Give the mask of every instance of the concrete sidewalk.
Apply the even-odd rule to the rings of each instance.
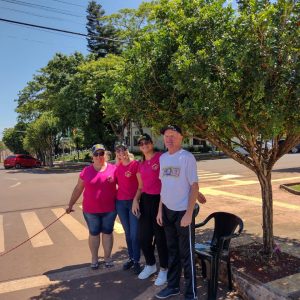
[[[164,287],[154,287],[155,276],[145,280],[140,280],[130,271],[123,271],[122,266],[123,262],[118,261],[112,269],[106,269],[101,264],[99,269],[95,271],[90,270],[89,266],[79,268],[75,266],[61,270],[56,270],[40,276],[0,283],[0,300],[13,300],[28,299],[32,300],[45,299],[76,299],[80,300],[87,299],[91,300],[95,299],[108,300],[138,300],[155,299],[154,295]],[[225,299],[242,300],[234,292],[230,293],[225,286],[221,284],[218,291],[218,299]],[[198,280],[198,295],[199,299],[206,299],[207,296],[206,285],[200,277]],[[184,299],[182,295],[171,298],[175,300]]]

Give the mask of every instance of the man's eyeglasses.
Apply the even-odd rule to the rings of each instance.
[[[143,142],[142,140],[141,143],[140,141],[138,145],[140,146],[147,145],[151,144],[150,143],[150,141],[145,141]]]
[[[105,152],[103,151],[98,151],[100,152],[96,152],[92,155],[95,157],[102,156],[104,156]]]

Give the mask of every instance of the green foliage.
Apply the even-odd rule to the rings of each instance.
[[[155,2],[143,2],[137,9],[133,9],[125,8],[120,10],[116,13],[101,18],[107,22],[117,29],[117,33],[119,40],[123,41],[123,48],[125,49],[132,45],[136,40],[140,36],[142,36],[144,32],[148,32],[152,27],[151,21],[151,17],[153,10],[155,6]]]
[[[69,84],[67,85],[60,91],[60,98],[67,102],[72,102],[72,108],[75,112],[72,116],[72,121],[69,119],[69,126],[75,128],[79,128],[82,130],[84,138],[83,144],[87,147],[100,141],[105,144],[110,145],[115,138],[114,134],[112,132],[112,127],[114,122],[113,118],[107,119],[104,113],[104,104],[103,100],[107,92],[108,94],[113,87],[115,80],[119,73],[119,69],[123,63],[123,59],[121,57],[113,55],[107,55],[106,57],[95,61],[92,57],[78,67],[77,72],[72,78]]]
[[[24,149],[23,145],[23,141],[25,134],[25,125],[21,123],[19,123],[13,128],[8,128],[4,129],[3,133],[3,137],[2,140],[7,148],[12,152],[18,154],[27,154],[28,152]]]
[[[101,5],[96,3],[96,1],[90,1],[88,5],[87,12],[87,24],[86,26],[88,34],[87,40],[88,44],[88,48],[90,52],[95,54],[97,58],[104,57],[108,54],[120,54],[121,50],[120,43],[113,40],[117,40],[117,32],[115,28],[110,24],[106,22],[104,17],[105,11],[103,10]],[[111,40],[105,40],[102,38],[107,38]]]
[[[3,142],[1,140],[0,142],[0,151],[4,151],[3,150],[7,149],[7,148]]]
[[[255,141],[271,139],[277,141],[285,134],[289,142],[281,149],[277,148],[266,154],[274,161],[287,152],[289,147],[300,139],[300,111],[294,108],[300,107],[299,88],[299,28],[298,24],[299,14],[299,2],[289,1],[279,1],[273,4],[258,0],[254,1],[242,1],[236,11],[222,1],[208,1],[198,0],[182,1],[173,1],[161,1],[155,6],[154,15],[155,23],[153,29],[139,37],[125,55],[126,61],[124,67],[122,79],[115,87],[114,102],[119,105],[122,95],[125,100],[123,107],[124,115],[128,114],[135,120],[142,120],[148,125],[158,128],[164,124],[174,122],[181,124],[190,134],[206,137],[213,143],[244,164],[244,159],[234,152],[231,146],[232,137],[237,137],[241,143],[255,158],[253,162],[246,162],[247,166],[255,171],[255,164],[262,164],[262,149],[255,148]]]
[[[35,153],[44,161],[48,164],[52,166],[52,158],[55,141],[56,136],[58,132],[58,118],[53,116],[52,113],[46,112],[33,122],[29,124],[26,133],[23,143],[26,150],[31,153]]]

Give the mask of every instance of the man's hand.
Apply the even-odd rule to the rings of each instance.
[[[181,220],[181,224],[180,222],[181,227],[185,227],[189,226],[192,222],[192,215],[188,214],[187,215],[187,211],[183,216]]]

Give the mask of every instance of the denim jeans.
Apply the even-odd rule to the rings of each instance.
[[[140,248],[138,236],[138,218],[132,214],[132,200],[117,200],[116,203],[116,207],[117,213],[122,224],[123,228],[125,232],[127,246],[128,250],[129,258],[135,261],[135,262],[139,262],[140,258]]]
[[[117,214],[114,210],[113,212],[101,213],[89,213],[83,212],[84,217],[88,226],[90,235],[96,236],[100,234],[101,232],[105,234],[110,234],[113,232],[114,224],[116,217]]]

